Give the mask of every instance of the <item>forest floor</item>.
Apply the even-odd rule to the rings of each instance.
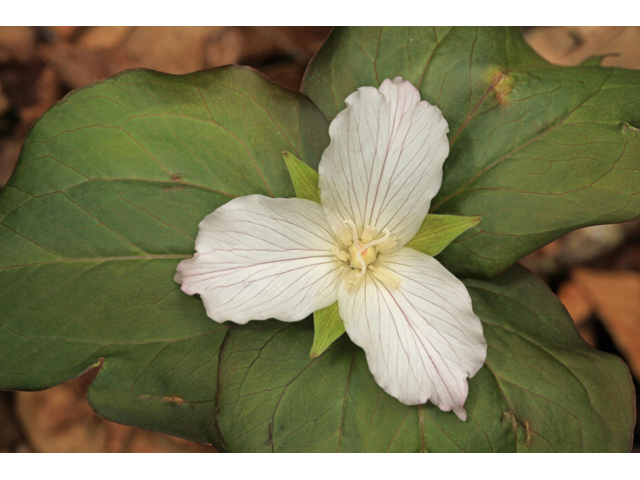
[[[130,68],[142,67],[175,74],[182,74],[229,64],[247,65],[255,68],[275,82],[294,90],[299,89],[306,65],[330,33],[331,27],[0,27],[0,189],[6,184],[16,164],[24,138],[35,120],[70,91]],[[628,363],[637,387],[640,380],[640,220],[623,224],[595,226],[575,231],[562,237],[523,259],[522,263],[546,281],[567,308],[583,338],[596,348],[619,355]],[[214,448],[165,435],[109,422],[96,415],[86,401],[86,390],[96,374],[95,369],[55,387],[39,392],[0,392],[0,452],[215,452]],[[531,46],[550,62],[566,66],[576,65],[591,57],[604,55],[601,65],[640,69],[640,27],[524,27],[524,36]],[[633,451],[640,452],[640,429],[636,426],[636,443]]]

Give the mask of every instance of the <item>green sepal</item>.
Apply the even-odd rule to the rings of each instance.
[[[284,150],[283,157],[292,181],[297,198],[302,198],[314,201],[320,204],[320,191],[318,185],[319,176],[318,172],[289,152]]]
[[[310,357],[316,357],[320,355],[336,340],[345,332],[344,323],[339,314],[338,302],[335,303],[318,311],[314,312],[314,339],[312,348],[310,353]]]
[[[437,255],[441,252],[454,240],[464,232],[478,224],[481,220],[481,216],[468,217],[464,216],[427,214],[418,232],[411,241],[404,246],[412,248],[433,257]]]

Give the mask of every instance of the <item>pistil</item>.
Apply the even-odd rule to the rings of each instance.
[[[359,284],[368,267],[376,278],[390,286],[397,287],[400,283],[400,279],[383,267],[374,264],[380,252],[389,250],[396,245],[395,237],[390,235],[389,229],[384,229],[380,238],[374,239],[376,228],[370,225],[365,226],[361,235],[359,236],[357,227],[352,220],[344,220],[345,227],[339,234],[339,244],[334,246],[331,251],[340,261],[347,262],[352,269],[347,281],[352,285]]]

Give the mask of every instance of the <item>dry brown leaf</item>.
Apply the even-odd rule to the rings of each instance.
[[[308,35],[310,27],[277,27],[264,26],[252,28],[289,57],[293,59],[296,63],[305,64],[309,61],[315,50],[308,40]]]
[[[0,453],[5,452],[9,452],[16,448],[21,436],[17,425],[13,416],[10,401],[9,392],[0,392]]]
[[[576,325],[579,325],[585,322],[593,313],[593,306],[586,295],[584,289],[573,281],[562,283],[557,292],[558,297],[565,307]]]
[[[544,247],[522,259],[521,263],[539,275],[548,275],[578,265],[584,264],[610,252],[623,243],[627,235],[624,224],[607,224],[587,227],[575,230],[563,236]]]
[[[10,177],[18,158],[24,137],[35,120],[39,117],[54,103],[61,97],[60,89],[54,69],[47,66],[37,70],[38,77],[22,95],[16,95],[12,96],[13,103],[11,107],[19,110],[20,122],[12,132],[12,136],[0,139],[0,188],[4,186]],[[19,76],[13,80],[13,84],[34,77],[28,73],[36,73],[36,68],[26,72],[24,79]]]
[[[34,31],[31,27],[19,26],[0,26],[0,63],[11,59],[15,59],[19,61],[25,61],[34,54],[36,35]]]
[[[49,26],[47,28],[54,32],[58,36],[64,39],[70,39],[74,36],[80,31],[81,31],[83,27],[77,26]]]
[[[1,84],[0,85],[0,116],[4,115],[10,108],[11,106],[10,102],[7,96],[5,95]]]
[[[322,45],[331,31],[333,27],[321,26],[277,26],[273,27],[259,27],[264,28],[271,29],[284,37],[298,48],[306,53],[308,60]]]
[[[116,74],[123,70],[133,68],[148,68],[168,73],[177,74],[190,73],[205,68],[205,45],[211,37],[216,37],[225,31],[226,27],[96,27],[87,30],[75,44],[63,41],[46,48],[41,48],[40,52],[55,69],[62,81],[71,88],[77,88]]]
[[[11,175],[17,162],[22,145],[22,138],[12,138],[7,140],[0,140],[0,188],[4,187]]]
[[[140,66],[138,62],[119,51],[97,51],[84,49],[75,45],[62,42],[49,47],[40,49],[41,54],[54,69],[60,80],[70,88],[78,88],[118,73],[123,70]]]
[[[610,55],[603,59],[602,65],[636,69],[640,69],[640,26],[615,27],[574,26],[576,27],[536,27],[525,31],[525,39],[538,53],[552,63],[568,66],[577,65],[591,57]]]
[[[16,399],[17,415],[31,444],[36,451],[56,453],[61,452],[99,452],[104,451],[105,436],[105,426],[103,421],[96,416],[83,398],[81,393],[84,382],[83,378],[79,377],[56,387],[39,392],[17,392]]]
[[[147,26],[143,27],[135,27],[121,47],[122,52],[136,61],[137,66],[153,69],[172,74],[181,74],[190,73],[205,68],[204,59],[205,45],[210,38],[216,37],[224,32],[228,28],[219,26],[207,27],[158,27]]]
[[[20,116],[23,130],[25,131],[48,109],[60,98],[60,91],[57,77],[54,68],[46,65],[42,70],[35,84],[35,90],[37,94],[37,98],[35,102],[20,109]]]
[[[223,34],[216,38],[212,37],[209,42],[206,48],[206,56],[205,60],[208,67],[220,66],[226,64],[232,64],[249,65],[255,67],[259,67],[269,63],[274,58],[283,56],[283,51],[269,38],[263,35],[258,27],[230,27]],[[224,59],[220,58],[224,55]]]
[[[293,62],[283,62],[281,63],[273,64],[260,68],[259,71],[269,78],[273,82],[295,91],[299,91],[304,73],[304,67],[302,67],[298,64]]]
[[[247,47],[247,39],[245,33],[238,27],[226,29],[219,34],[210,36],[205,43],[204,50],[204,64],[205,68],[212,68],[232,64],[240,64],[243,53]]]
[[[602,271],[587,269],[575,269],[572,278],[572,288],[578,291],[571,293],[564,292],[564,302],[571,298],[568,302],[569,306],[578,317],[584,314],[584,305],[580,306],[575,300],[580,294],[597,314],[607,329],[616,345],[627,361],[635,377],[640,380],[640,273],[625,271]]]
[[[95,370],[55,387],[39,392],[16,392],[16,406],[17,414],[31,445],[35,451],[53,453],[66,452],[216,452],[213,448],[158,433],[118,424],[104,420],[96,415],[86,401],[86,389],[96,374]]]
[[[593,347],[597,347],[597,341],[595,329],[595,325],[588,321],[593,313],[593,308],[583,290],[573,282],[565,282],[560,287],[558,291],[558,297],[568,311],[574,322],[576,329],[583,339]]]
[[[78,45],[84,49],[93,50],[110,50],[119,47],[125,40],[128,34],[135,28],[131,26],[99,26],[90,28],[78,39]]]

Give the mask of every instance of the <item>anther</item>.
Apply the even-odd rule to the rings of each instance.
[[[339,233],[339,239],[343,245],[347,246],[347,247],[351,245],[352,241],[352,236],[351,229],[347,229],[346,227],[342,229],[341,229]]]
[[[400,286],[401,282],[400,278],[384,267],[370,265],[369,268],[373,276],[383,283],[393,288],[397,288]]]
[[[376,240],[372,241],[370,241],[363,246],[362,245],[362,250],[365,250],[372,246],[374,246],[380,244],[384,242],[390,237],[390,233],[388,229],[383,229],[384,236]]]
[[[345,262],[349,261],[349,257],[347,253],[344,251],[340,250],[337,246],[333,246],[331,250],[332,253],[340,260]]]
[[[374,233],[374,228],[370,225],[366,225],[363,232],[362,237],[361,235],[362,242],[367,243],[371,241],[373,237]]]
[[[349,275],[348,280],[347,280],[350,285],[358,285],[362,279],[363,278],[358,276],[356,271],[352,270]]]

